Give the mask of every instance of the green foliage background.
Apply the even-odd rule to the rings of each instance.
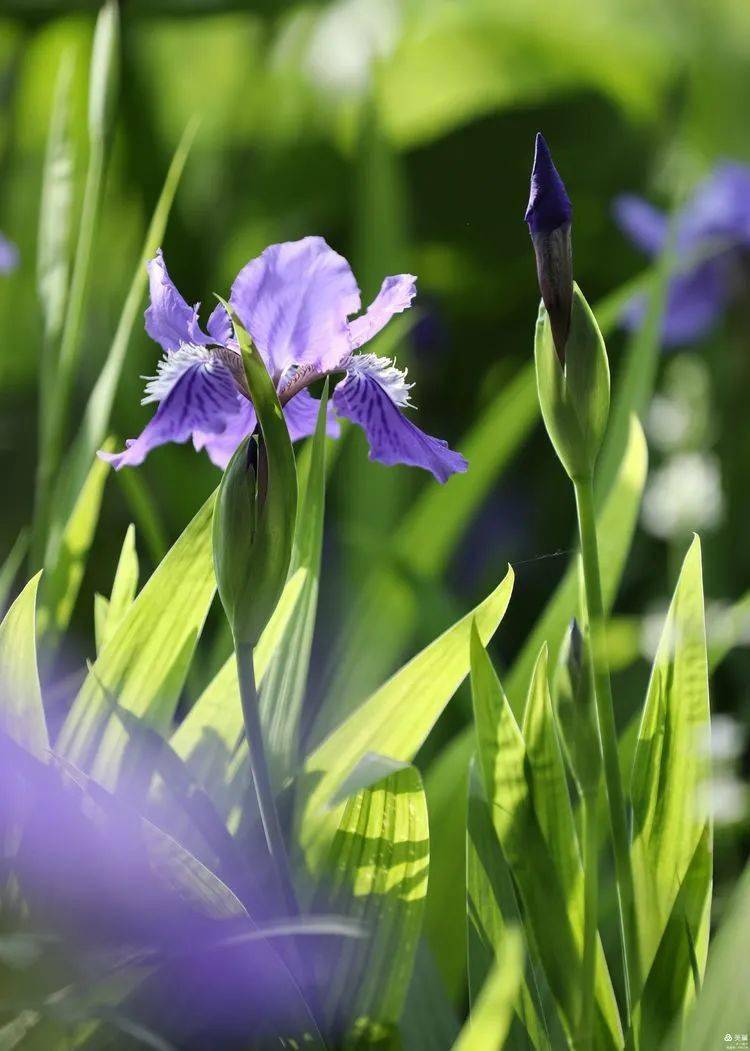
[[[513,601],[491,653],[499,669],[513,667],[529,631],[568,566],[575,515],[566,482],[537,420],[533,392],[519,375],[530,364],[537,299],[533,257],[523,221],[534,132],[544,131],[574,203],[575,277],[594,306],[642,270],[643,261],[614,226],[610,202],[618,192],[640,191],[669,209],[723,156],[750,162],[746,101],[750,93],[750,8],[733,0],[602,0],[594,5],[565,0],[339,0],[329,4],[200,0],[134,0],[124,4],[120,103],[95,251],[72,419],[77,421],[104,361],[170,161],[187,124],[197,114],[200,123],[162,242],[172,277],[190,302],[225,293],[239,267],[269,243],[319,233],[351,260],[367,302],[386,274],[408,271],[419,275],[419,314],[382,337],[415,379],[420,424],[468,451],[464,438],[492,404],[499,406],[470,446],[470,475],[448,484],[454,496],[430,514],[433,483],[411,470],[373,465],[355,428],[331,451],[318,618],[302,723],[321,735],[410,656],[487,595],[511,561],[517,571]],[[85,174],[88,60],[96,4],[45,0],[0,0],[0,228],[20,246],[21,269],[0,281],[0,467],[4,496],[0,527],[0,563],[32,515],[42,328],[36,295],[35,250],[41,180],[55,78],[63,55],[73,54],[74,194],[80,205]],[[108,594],[127,525],[135,520],[142,581],[216,487],[219,472],[187,447],[158,449],[136,473],[108,477],[95,538],[56,679],[93,657],[94,593]],[[719,529],[701,538],[706,601],[738,602],[750,586],[747,396],[750,287],[744,287],[737,310],[696,351],[710,368],[707,431],[722,468],[726,514]],[[639,653],[637,616],[669,600],[689,538],[668,545],[639,531],[619,592],[618,718],[623,728],[644,698],[649,666]],[[137,323],[130,341],[111,426],[120,439],[138,433],[148,414],[139,404],[143,375],[152,373],[158,352]],[[471,719],[471,695],[464,685],[417,757],[428,791],[435,759],[447,762]],[[179,703],[186,711],[230,652],[219,609],[214,605]],[[736,645],[712,680],[712,709],[747,721],[750,660]],[[717,830],[715,911],[718,916],[747,854],[746,827]],[[432,828],[432,868],[425,916],[428,936],[440,911],[440,832]],[[608,346],[616,391],[627,339],[610,325]],[[460,1007],[461,987],[448,955],[437,962]],[[59,710],[47,712],[57,727],[68,695],[62,690]]]

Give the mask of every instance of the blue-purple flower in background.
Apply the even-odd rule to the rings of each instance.
[[[17,246],[0,233],[0,274],[9,273],[17,268],[19,261],[19,254]]]
[[[750,167],[735,163],[723,163],[703,182],[679,211],[675,219],[674,248],[681,270],[670,280],[662,334],[664,345],[671,347],[696,341],[708,334],[738,290],[743,280],[743,257],[750,249]],[[637,196],[624,195],[615,200],[614,211],[617,222],[630,239],[649,256],[657,256],[667,241],[668,216]],[[646,309],[646,297],[636,296],[626,307],[621,319],[627,327],[633,329],[640,327]]]
[[[357,352],[382,329],[394,315],[407,309],[416,293],[415,278],[409,273],[385,278],[377,296],[365,313],[353,318],[361,309],[360,292],[348,262],[317,236],[298,241],[272,245],[242,269],[233,284],[229,302],[253,340],[274,380],[293,441],[313,433],[319,405],[307,388],[326,375],[344,374],[333,391],[332,406],[338,416],[345,417],[362,426],[370,446],[370,458],[386,464],[405,464],[428,469],[440,482],[467,468],[466,460],[441,440],[422,432],[401,411],[411,405],[405,370],[399,370],[390,359]],[[214,464],[224,468],[240,441],[256,427],[256,414],[246,392],[242,362],[226,310],[218,304],[202,330],[198,317],[198,305],[190,307],[173,285],[160,252],[149,264],[150,305],[145,314],[146,330],[166,353],[148,384],[143,402],[159,406],[142,433],[119,454],[100,454],[118,468],[141,464],[150,450],[167,442],[186,442],[191,436],[196,450],[205,448]],[[330,435],[338,435],[338,424],[332,412],[328,426]]]

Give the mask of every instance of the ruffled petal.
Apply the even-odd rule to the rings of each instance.
[[[349,323],[350,336],[353,350],[359,348],[381,331],[394,315],[408,309],[416,293],[416,276],[408,274],[385,277],[377,297],[368,308],[365,314]]]
[[[242,396],[239,401],[238,412],[228,417],[225,429],[219,433],[206,432],[198,430],[193,432],[193,441],[195,449],[199,452],[204,447],[210,459],[215,465],[223,470],[227,465],[237,447],[244,438],[255,430],[257,419],[255,411],[251,403]]]
[[[198,323],[198,308],[189,306],[174,285],[165,266],[161,249],[159,249],[155,257],[147,264],[151,302],[145,313],[145,325],[147,333],[168,352],[174,351],[183,343],[205,345],[208,341],[207,337],[203,334]]]
[[[303,389],[290,400],[284,408],[284,413],[292,442],[295,442],[314,433],[319,410],[319,401],[313,398],[307,389]],[[326,431],[329,437],[338,438],[340,434],[340,425],[333,412],[333,405],[328,402]]]
[[[445,441],[426,434],[405,417],[380,384],[372,375],[364,371],[352,371],[334,388],[333,401],[337,412],[362,427],[370,444],[370,458],[387,465],[404,464],[420,467],[430,471],[439,482],[445,482],[453,473],[466,471],[468,466],[464,457],[449,448]]]
[[[666,238],[667,226],[667,217],[643,199],[632,195],[622,195],[614,201],[614,213],[617,223],[630,240],[649,255],[657,255],[662,249]]]
[[[351,349],[347,318],[360,309],[360,294],[348,262],[329,247],[322,237],[308,237],[298,241],[272,245],[241,270],[232,287],[230,301],[263,356],[276,380],[292,365],[313,365],[321,371],[336,367]]]
[[[186,348],[168,358],[167,365],[147,387],[147,401],[159,400],[158,409],[138,438],[128,440],[124,451],[118,454],[99,453],[100,457],[108,461],[118,470],[124,466],[138,466],[152,449],[169,442],[183,443],[195,433],[200,435],[201,444],[206,444],[209,435],[223,434],[229,421],[237,415],[243,400],[228,369],[219,363],[210,359],[209,352],[204,351],[204,359],[199,356],[200,347]],[[179,358],[174,367],[172,359],[180,354]],[[183,352],[188,349],[194,352],[192,356]]]
[[[217,303],[209,318],[206,328],[209,335],[214,342],[221,345],[226,345],[232,337],[233,333],[231,320],[224,307],[221,303]]]

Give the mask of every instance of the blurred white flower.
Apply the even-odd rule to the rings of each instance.
[[[685,444],[690,433],[691,423],[691,416],[688,406],[675,399],[662,394],[656,394],[653,399],[649,408],[646,420],[646,431],[651,443],[666,451],[671,451]]]
[[[746,785],[737,777],[731,774],[722,774],[714,777],[707,783],[709,802],[715,823],[719,825],[731,825],[742,821],[748,816],[748,790]]]
[[[716,458],[707,454],[694,452],[680,454],[673,457],[652,474],[644,497],[642,515],[644,527],[653,535],[666,539],[683,536],[695,530],[706,531],[716,528],[720,523],[723,512],[723,499],[719,466]]]
[[[732,716],[725,714],[713,714],[711,720],[711,757],[714,762],[723,763],[730,763],[737,759],[743,751],[745,740],[745,731],[741,724]]]
[[[339,0],[325,10],[319,19],[312,34],[305,61],[305,68],[311,79],[320,87],[336,93],[358,94],[364,91],[369,84],[372,66],[375,60],[389,54],[397,43],[401,21],[399,0]]]

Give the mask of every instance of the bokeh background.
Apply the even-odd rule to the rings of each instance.
[[[124,0],[120,104],[95,255],[75,404],[81,410],[104,360],[170,158],[190,118],[199,114],[200,125],[169,221],[163,248],[172,276],[188,300],[210,306],[213,292],[225,293],[240,266],[270,243],[319,233],[350,259],[367,302],[385,275],[407,271],[419,275],[418,310],[391,335],[388,347],[416,380],[420,425],[456,444],[530,361],[537,295],[533,256],[523,219],[535,132],[544,131],[574,204],[575,273],[593,305],[640,273],[646,263],[614,221],[612,202],[622,192],[637,192],[669,210],[724,158],[750,162],[750,6],[733,0],[352,0],[318,3]],[[705,338],[662,355],[655,400],[643,411],[650,445],[650,477],[643,515],[617,604],[613,649],[619,702],[627,714],[642,696],[661,618],[693,528],[702,535],[711,631],[734,646],[712,681],[716,720],[717,912],[747,853],[745,736],[750,696],[749,628],[741,614],[750,579],[750,422],[750,269],[737,275],[733,306]],[[500,666],[512,659],[569,561],[574,521],[568,486],[531,406],[527,435],[510,461],[488,477],[458,544],[429,580],[395,560],[392,539],[402,517],[430,480],[415,471],[371,464],[359,432],[347,431],[331,469],[321,602],[308,704],[314,712],[335,685],[353,705],[370,687],[367,668],[348,665],[341,685],[341,639],[357,616],[360,585],[372,571],[397,572],[415,607],[409,629],[385,661],[389,671],[486,593],[512,561],[518,577],[513,602],[495,645]],[[0,228],[20,247],[20,267],[0,280],[0,553],[7,552],[32,514],[42,330],[36,289],[35,252],[44,153],[56,72],[65,53],[75,56],[75,187],[80,200],[85,175],[87,78],[95,2],[0,0]],[[126,526],[135,520],[142,565],[147,572],[219,481],[215,467],[187,447],[167,446],[154,452],[135,477],[111,476],[62,666],[72,674],[92,652],[93,594],[108,591]],[[150,411],[139,406],[143,375],[153,373],[159,350],[137,326],[117,396],[112,426],[119,439],[139,433]],[[210,622],[185,704],[229,648],[217,614]],[[469,717],[467,694],[451,704],[419,762],[425,767]],[[628,335],[617,329],[608,341],[615,386]],[[375,618],[364,626],[373,652],[389,626]]]

